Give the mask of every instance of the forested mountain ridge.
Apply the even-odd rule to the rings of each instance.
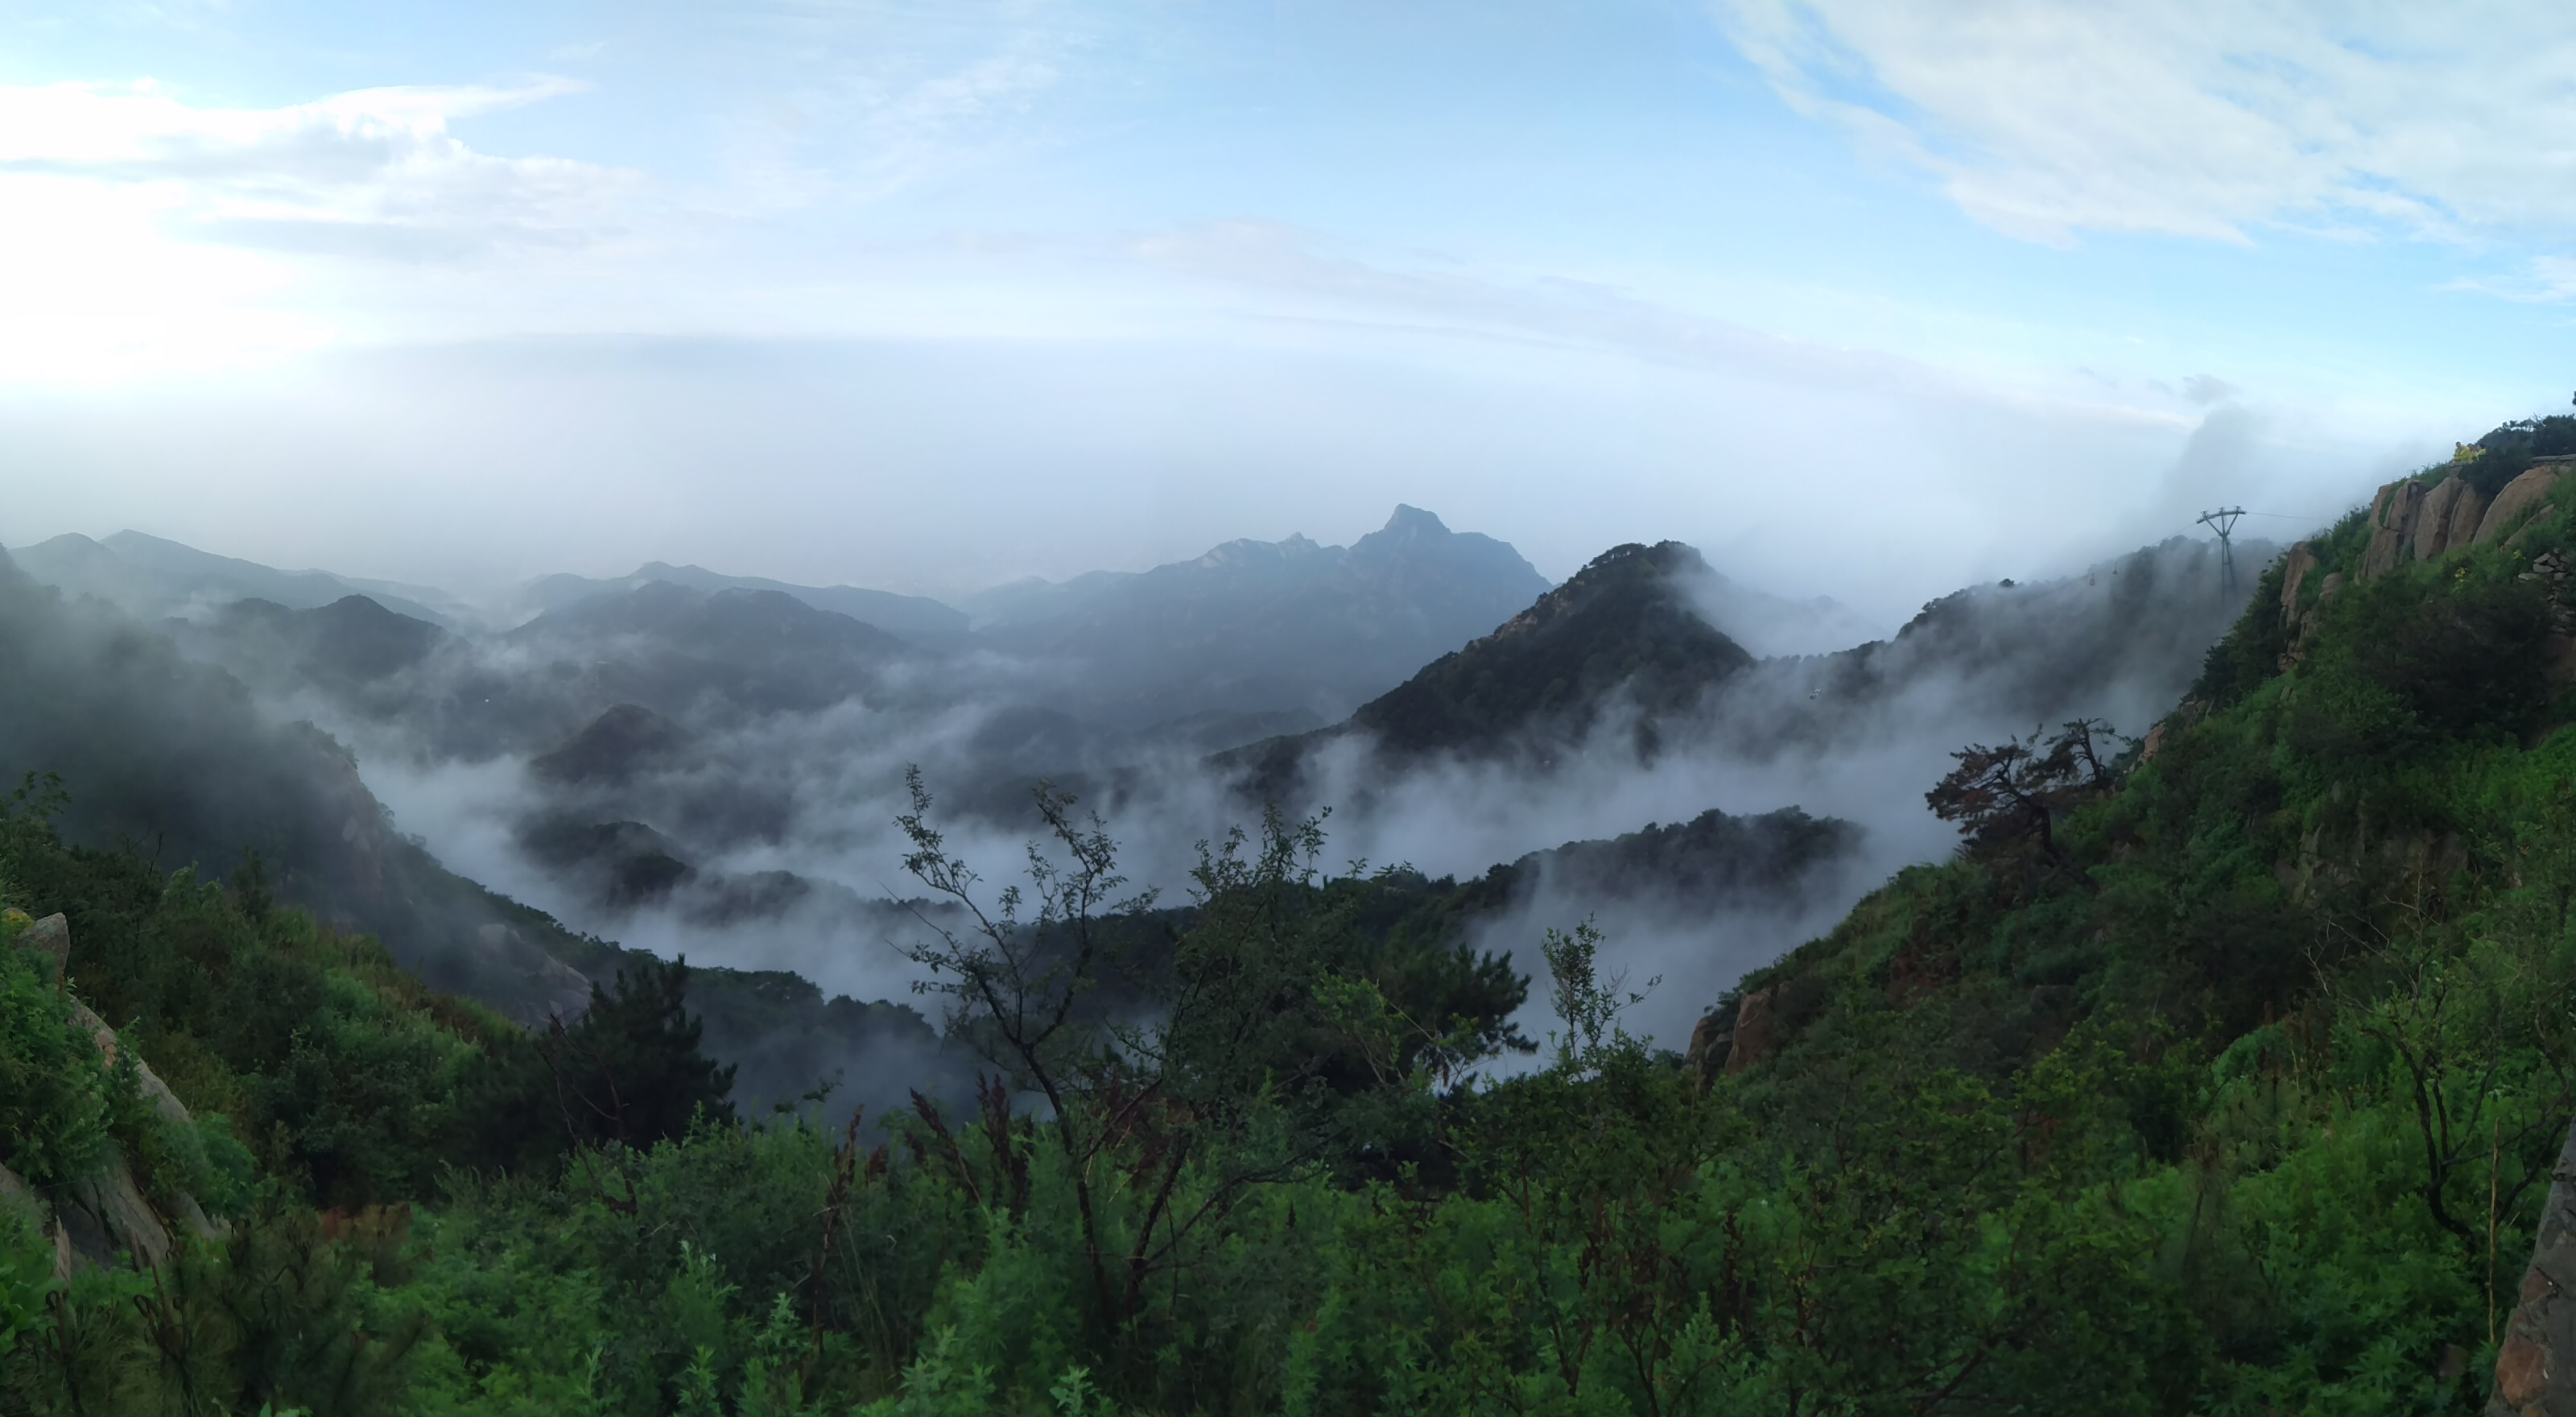
[[[1892,637],[1825,654],[1758,658],[1707,621],[1705,601],[1713,575],[1697,551],[1679,542],[1614,547],[1520,613],[1327,728],[1260,741],[1211,759],[1246,801],[1317,801],[1317,760],[1356,745],[1379,777],[1443,762],[1511,760],[1545,773],[1565,763],[1650,763],[1680,752],[1756,761],[1842,751],[1915,733],[1923,721],[2024,724],[2107,714],[2131,724],[2162,711],[2190,682],[2208,645],[2226,631],[2252,587],[2225,585],[2214,545],[2176,537],[2065,578],[1964,588],[1930,603]],[[2271,544],[2252,540],[2237,553],[2250,560],[2270,555]]]

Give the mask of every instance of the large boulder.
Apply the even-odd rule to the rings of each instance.
[[[2486,498],[2464,478],[2454,475],[2429,492],[2417,517],[2413,543],[2414,558],[2420,562],[2438,559],[2449,551],[2469,545],[2487,508]]]
[[[2475,545],[2490,542],[2547,502],[2562,472],[2563,464],[2547,463],[2534,466],[2516,477],[2502,489],[2485,512],[2473,537]]]

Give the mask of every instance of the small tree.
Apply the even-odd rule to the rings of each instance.
[[[1602,978],[1597,955],[1604,937],[1588,917],[1568,933],[1549,927],[1540,947],[1550,974],[1550,1004],[1566,1031],[1549,1036],[1557,1054],[1557,1067],[1574,1076],[1597,1068],[1607,1052],[1636,1048],[1636,1042],[1618,1023],[1619,1014],[1642,1000],[1661,981],[1659,976],[1647,982],[1644,991],[1628,993],[1624,971]]]
[[[2079,803],[2099,797],[2116,786],[2116,776],[2101,754],[2096,737],[2118,738],[2108,724],[2089,719],[2066,723],[2053,738],[2036,729],[2027,739],[2009,738],[1999,745],[1972,745],[1951,755],[1958,764],[1925,797],[1937,817],[1957,824],[1973,849],[2000,851],[2031,841],[2054,864],[2080,876],[2055,834],[2056,818]]]
[[[534,1048],[543,1071],[538,1090],[560,1119],[568,1144],[577,1147],[608,1142],[641,1149],[685,1134],[699,1115],[723,1125],[736,1120],[730,1094],[736,1068],[716,1063],[702,1051],[703,1021],[686,1013],[688,969],[684,958],[669,962],[641,956],[617,973],[613,990],[593,985],[590,1005],[575,1022],[552,1016]]]

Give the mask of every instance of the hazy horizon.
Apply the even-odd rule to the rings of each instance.
[[[2275,514],[2261,529],[2288,538],[2498,421],[2560,407],[2569,263],[2563,153],[2510,138],[2565,112],[2565,40],[2538,7],[2497,9],[2472,26],[2293,6],[2064,16],[2018,4],[1953,27],[1850,4],[1310,6],[1263,12],[1016,1],[962,6],[464,7],[438,20],[290,4],[11,8],[0,21],[0,301],[0,438],[11,450],[10,544],[130,528],[261,563],[469,589],[663,560],[785,580],[951,596],[1023,576],[1151,567],[1241,537],[1350,543],[1403,501],[1511,543],[1554,580],[1614,543],[1683,539],[1747,584],[1890,616],[1959,585],[2061,571],[2179,532],[2220,501]]]

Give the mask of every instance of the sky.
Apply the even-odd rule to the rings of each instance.
[[[1618,541],[1685,539],[1737,579],[1894,618],[1961,583],[2066,570],[2242,504],[2248,533],[2289,540],[2501,420],[2564,408],[2576,383],[2576,20],[2556,5],[1861,3],[1856,0],[1245,0],[414,4],[0,2],[0,543],[130,527],[269,563],[483,590],[551,570],[614,575],[653,558],[793,580],[957,594],[1016,577],[1155,565],[1236,537],[1354,540],[1404,501],[1507,540],[1558,579]]]

